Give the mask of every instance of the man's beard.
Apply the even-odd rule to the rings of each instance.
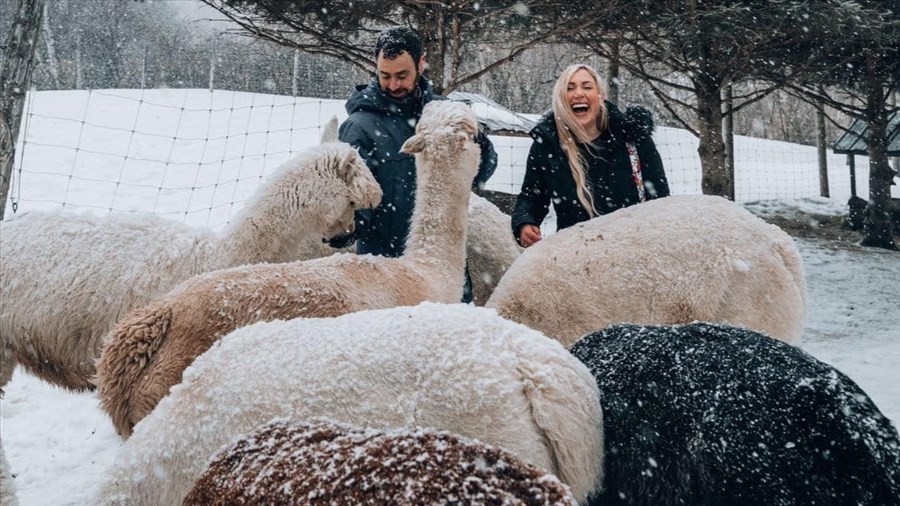
[[[391,93],[389,89],[382,88],[383,93],[395,100],[402,100],[408,97],[415,95],[417,91],[419,82],[420,74],[416,73],[415,78],[413,82],[412,88],[404,88],[402,94],[398,95]]]

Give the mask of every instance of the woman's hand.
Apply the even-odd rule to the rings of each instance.
[[[526,248],[531,246],[542,239],[541,229],[537,226],[532,224],[524,224],[520,230],[520,244]]]

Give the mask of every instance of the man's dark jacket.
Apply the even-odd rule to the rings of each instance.
[[[415,202],[416,172],[413,156],[399,152],[403,143],[415,133],[415,127],[425,104],[433,100],[445,100],[434,93],[428,80],[421,76],[416,93],[401,100],[396,100],[384,94],[375,78],[367,85],[359,85],[345,104],[349,118],[340,126],[339,139],[357,148],[383,190],[383,199],[375,210],[362,210],[357,213],[356,236],[358,253],[397,257],[403,254]],[[480,132],[476,139],[481,148],[481,163],[472,187],[483,185],[496,170],[497,155],[486,135]]]
[[[646,199],[650,199],[668,196],[670,192],[660,156],[652,139],[654,127],[651,114],[646,109],[636,106],[629,107],[624,115],[613,103],[606,102],[608,114],[608,127],[593,144],[590,152],[586,151],[587,175],[597,212],[602,215],[639,202],[638,188],[632,174],[632,166],[625,142],[632,142],[636,146],[641,167]],[[546,216],[552,201],[557,217],[557,229],[561,230],[590,218],[577,198],[576,187],[567,158],[560,144],[555,118],[548,112],[530,132],[534,140],[529,155],[525,177],[512,216],[512,227],[515,237],[519,241],[521,227],[526,224],[540,225]]]

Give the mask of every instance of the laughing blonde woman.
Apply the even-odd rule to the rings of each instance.
[[[513,233],[521,245],[527,247],[542,239],[540,226],[553,203],[559,229],[647,200],[668,196],[670,192],[661,159],[652,139],[654,125],[650,112],[641,107],[629,107],[624,114],[613,104],[607,101],[603,81],[594,69],[579,63],[565,69],[555,83],[552,100],[552,111],[543,117],[530,133],[534,140],[528,157],[525,177],[512,216]]]

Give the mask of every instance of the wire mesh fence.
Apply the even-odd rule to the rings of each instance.
[[[192,224],[216,227],[225,224],[266,175],[307,147],[318,143],[323,125],[333,116],[345,119],[344,101],[218,90],[183,89],[121,90],[42,91],[29,93],[21,129],[7,216],[37,209],[71,208],[84,209],[100,214],[112,211],[147,212],[174,218]],[[737,201],[810,197],[819,195],[818,159],[815,147],[739,136],[735,140],[735,173]],[[701,192],[701,172],[697,139],[684,130],[660,126],[654,136],[674,194],[688,194]],[[527,137],[491,136],[498,156],[498,168],[486,188],[509,193],[519,192],[531,139]],[[831,198],[847,200],[851,192],[845,156],[828,154]],[[867,195],[867,160],[857,158],[857,193]]]

